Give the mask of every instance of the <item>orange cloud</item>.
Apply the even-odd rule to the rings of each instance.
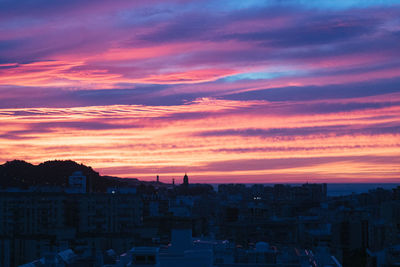
[[[185,105],[159,107],[127,105],[85,107],[61,109],[53,108],[19,109],[9,109],[0,111],[0,146],[2,150],[1,160],[24,159],[37,163],[51,158],[62,159],[71,159],[91,165],[106,174],[151,179],[157,172],[166,177],[177,177],[181,172],[188,171],[199,181],[209,181],[207,177],[212,177],[220,182],[227,182],[230,176],[246,182],[264,181],[287,182],[303,178],[321,180],[330,177],[331,181],[338,181],[345,178],[352,179],[389,179],[400,178],[397,159],[400,155],[400,135],[394,130],[380,132],[378,127],[376,132],[363,131],[383,124],[396,127],[400,113],[400,107],[380,108],[348,112],[316,115],[303,114],[287,116],[270,113],[260,113],[256,116],[248,112],[255,109],[268,107],[270,103],[259,101],[248,102],[217,100],[205,98]],[[197,134],[207,131],[230,131],[234,134],[201,136]],[[241,134],[248,129],[260,129],[260,133]],[[275,129],[281,129],[280,134],[268,134]],[[197,117],[198,112],[206,112],[205,116]],[[349,127],[350,132],[340,132]],[[285,131],[289,131],[291,135],[284,136]],[[307,132],[315,128],[317,132]]]

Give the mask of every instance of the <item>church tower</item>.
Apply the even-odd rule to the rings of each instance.
[[[184,186],[188,186],[189,184],[189,179],[187,174],[185,173],[184,177],[183,178],[183,184]]]

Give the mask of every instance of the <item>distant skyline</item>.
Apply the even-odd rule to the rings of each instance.
[[[111,1],[52,1],[0,0],[0,163],[16,159],[37,163],[55,159],[70,159],[91,166],[102,174],[153,180],[159,175],[162,182],[171,182],[172,178],[181,178],[186,171],[192,182],[225,183],[229,182],[252,183],[352,182],[400,182],[400,1],[333,0],[319,1],[240,0],[218,1],[160,0],[138,1],[119,0]]]

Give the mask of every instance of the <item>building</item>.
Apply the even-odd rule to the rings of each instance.
[[[70,194],[62,193],[47,193],[28,192],[24,193],[1,193],[0,198],[0,267],[11,267],[21,265],[43,257],[53,252],[59,252],[66,249],[81,250],[90,255],[94,254],[96,249],[103,249],[113,248],[117,251],[125,251],[132,247],[137,237],[138,230],[142,223],[142,203],[139,196],[132,194],[114,194],[92,193],[78,194],[72,198]]]
[[[185,173],[184,177],[183,178],[183,184],[184,186],[188,186],[189,184],[189,179],[187,174]]]
[[[81,171],[75,171],[68,179],[68,187],[66,190],[67,193],[86,193],[86,178]]]

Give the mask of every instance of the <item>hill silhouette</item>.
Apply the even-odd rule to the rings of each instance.
[[[102,176],[90,167],[70,160],[58,160],[48,161],[36,165],[20,160],[12,160],[14,161],[9,161],[2,165],[0,165],[0,187],[15,187],[26,188],[32,186],[57,186],[66,187],[67,185],[68,178],[74,171],[81,171],[87,178],[87,185],[91,192],[105,192],[108,187],[119,187],[136,186],[145,182],[142,182],[136,179],[121,178],[108,176]]]

